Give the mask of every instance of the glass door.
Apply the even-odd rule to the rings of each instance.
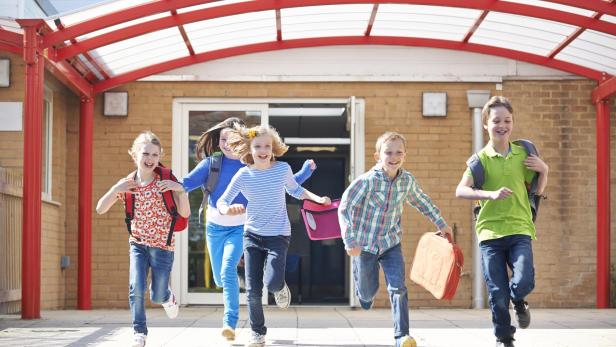
[[[212,273],[205,235],[205,220],[199,221],[199,210],[203,196],[201,189],[196,189],[189,194],[191,213],[188,230],[180,234],[176,244],[180,251],[176,253],[176,263],[179,262],[181,266],[181,278],[182,304],[222,304],[222,288],[217,287]],[[229,117],[236,117],[244,120],[247,126],[254,126],[267,121],[267,104],[193,104],[187,103],[181,105],[182,128],[184,128],[182,139],[182,145],[184,149],[180,155],[182,159],[181,177],[193,170],[198,163],[195,157],[195,145],[202,133],[211,127]],[[241,275],[240,282],[241,292],[245,291]],[[240,295],[240,303],[245,304],[245,295]],[[240,267],[239,274],[244,275]],[[201,218],[205,219],[205,212]]]

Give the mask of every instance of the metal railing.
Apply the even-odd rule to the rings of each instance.
[[[22,174],[0,167],[0,314],[13,313],[19,312],[21,308],[21,249],[22,227]]]

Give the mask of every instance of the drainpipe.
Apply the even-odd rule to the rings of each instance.
[[[490,95],[490,90],[467,90],[467,99],[469,107],[472,109],[472,149],[473,153],[480,151],[484,145],[483,136],[482,109],[489,99]],[[473,221],[473,248],[472,252],[473,256],[472,269],[472,307],[476,309],[481,309],[485,308],[485,289],[478,238],[475,229],[475,224]],[[471,219],[473,214],[471,208]]]

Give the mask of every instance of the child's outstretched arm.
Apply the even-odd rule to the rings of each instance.
[[[409,191],[407,198],[407,202],[425,216],[429,218],[437,227],[440,232],[449,235],[452,241],[454,236],[451,227],[450,228],[442,216],[439,209],[432,201],[428,195],[424,193],[413,177],[411,188]]]
[[[549,168],[547,164],[539,157],[531,154],[525,159],[524,163],[528,169],[536,172],[539,174],[538,179],[537,190],[537,194],[540,195],[543,193],[547,185]]]
[[[503,187],[495,191],[489,191],[474,189],[472,188],[473,184],[473,177],[469,176],[465,173],[463,176],[456,189],[456,197],[461,198],[472,200],[501,200],[506,198],[510,196],[512,192],[509,188]]]
[[[304,163],[302,167],[298,172],[294,174],[294,177],[298,184],[303,184],[307,179],[311,177],[312,173],[316,170],[316,164],[313,159],[309,159],[304,162]]]
[[[366,181],[361,179],[355,179],[346,189],[341,198],[338,210],[339,223],[340,225],[342,238],[346,251],[349,256],[360,256],[362,248],[358,241],[358,230],[355,230],[353,220],[353,208],[360,208],[362,203],[364,203],[365,197],[368,191],[368,187]]]
[[[326,205],[326,206],[331,204],[331,200],[329,197],[325,196],[319,196],[305,189],[300,198],[303,199],[301,200],[308,199],[314,201],[320,204]]]
[[[107,212],[115,203],[118,199],[118,194],[126,193],[137,187],[137,183],[131,178],[126,177],[121,179],[108,190],[99,200],[96,207],[96,212],[99,214],[103,214]]]

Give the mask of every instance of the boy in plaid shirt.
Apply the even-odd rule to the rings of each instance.
[[[409,334],[408,298],[405,282],[405,265],[400,245],[401,233],[400,221],[404,202],[407,202],[432,221],[441,232],[453,236],[451,229],[429,197],[422,191],[413,175],[402,168],[406,153],[406,140],[400,133],[386,132],[377,139],[375,157],[377,163],[371,170],[361,175],[351,183],[342,196],[338,212],[343,240],[348,255],[352,257],[356,294],[363,309],[370,309],[379,286],[379,266],[383,267],[386,282],[391,304],[394,323],[394,335],[397,347],[416,347],[416,342]]]

